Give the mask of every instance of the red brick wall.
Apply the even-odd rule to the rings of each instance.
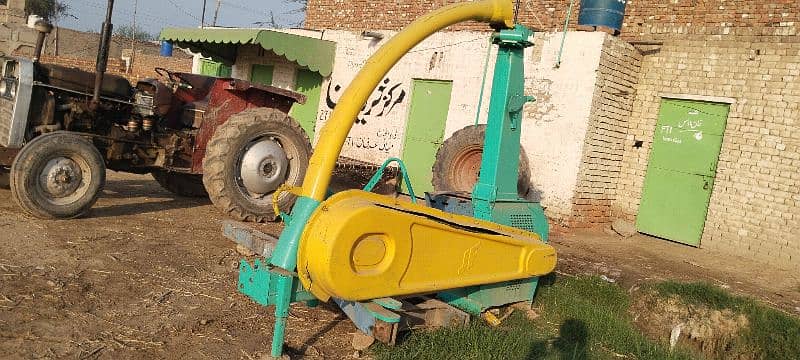
[[[790,36],[797,35],[789,30],[800,20],[800,0],[740,0],[736,1],[714,0],[633,0],[627,5],[625,21],[622,32],[623,38],[656,38],[678,34],[778,35]],[[447,4],[460,2],[456,0],[421,1],[417,0],[399,0],[379,2],[364,0],[308,0],[306,23],[310,28],[355,30],[376,29],[400,29],[422,14]],[[562,29],[569,4],[569,0],[522,0],[519,15],[520,22],[533,28],[543,30]],[[452,28],[461,29],[486,30],[485,24],[467,23]],[[571,22],[575,26],[580,7],[580,1],[576,0]]]
[[[123,76],[133,83],[140,79],[150,77],[159,77],[153,69],[156,67],[162,67],[172,71],[187,72],[191,72],[192,64],[192,59],[182,58],[171,58],[141,54],[138,54],[131,69],[126,73],[125,64],[124,60],[111,58],[108,62],[107,73]],[[71,67],[76,67],[91,72],[95,72],[95,61],[79,58],[59,56],[60,57],[42,56],[42,62]]]

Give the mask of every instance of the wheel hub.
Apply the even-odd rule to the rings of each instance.
[[[247,149],[242,157],[240,172],[242,182],[247,191],[256,194],[266,194],[275,191],[285,180],[288,171],[289,161],[285,152],[281,146],[275,141],[270,139],[265,139],[257,142]]]
[[[80,186],[83,179],[83,175],[80,166],[74,161],[68,158],[62,157],[57,157],[47,162],[40,175],[40,183],[44,191],[52,197],[57,198],[69,196],[75,192]]]
[[[458,155],[455,160],[453,166],[453,181],[457,191],[462,191],[471,192],[473,189],[479,178],[482,158],[482,148],[480,147],[467,149]]]

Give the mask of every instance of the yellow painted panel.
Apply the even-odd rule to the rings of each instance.
[[[307,224],[301,240],[298,256],[298,273],[304,286],[322,301],[332,297],[355,301],[410,294],[434,292],[449,289],[539,276],[552,272],[556,263],[555,249],[541,242],[537,234],[469,217],[446,213],[432,208],[358,190],[352,190],[337,194],[322,203]]]

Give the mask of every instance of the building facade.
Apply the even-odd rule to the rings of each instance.
[[[667,140],[682,141],[663,133],[667,128],[658,120],[669,121],[669,107],[697,104],[717,107],[726,114],[719,127],[719,134],[708,134],[703,140],[719,136],[717,149],[705,150],[709,154],[685,157],[690,160],[701,156],[716,157],[714,165],[701,174],[709,197],[706,204],[695,202],[700,209],[672,209],[679,212],[696,211],[700,220],[699,246],[722,253],[749,257],[790,267],[800,267],[800,110],[800,37],[797,30],[800,19],[800,2],[791,0],[737,1],[629,0],[620,37],[626,44],[611,40],[603,48],[596,87],[609,89],[593,99],[570,218],[579,223],[594,223],[619,218],[640,222],[641,213],[658,200],[647,195],[658,191],[658,168],[662,160],[650,158],[660,154],[657,148]],[[310,28],[357,31],[401,28],[423,13],[451,2],[402,0],[379,3],[363,1],[309,0],[306,24]],[[557,31],[563,24],[569,0],[522,0],[519,18],[523,24],[547,31]],[[479,30],[479,24],[463,24],[447,30]],[[577,7],[571,20],[575,25],[579,11]],[[529,111],[543,111],[541,103]],[[654,224],[663,227],[678,226],[674,224]],[[549,166],[538,171],[555,171]]]
[[[635,222],[639,231],[716,252],[795,268],[800,267],[800,86],[800,38],[797,34],[800,1],[669,1],[645,0],[628,2],[624,23],[619,37],[600,32],[568,31],[560,64],[556,66],[569,0],[522,1],[519,20],[537,31],[533,47],[526,52],[526,92],[538,100],[525,107],[522,144],[527,155],[533,190],[530,196],[541,201],[552,221],[569,226],[592,226],[622,219]],[[466,22],[434,35],[413,49],[393,68],[361,111],[342,153],[346,156],[374,163],[398,155],[411,164],[421,190],[429,190],[430,167],[436,148],[456,130],[485,121],[494,58],[486,25]],[[308,0],[306,26],[313,29],[287,31],[336,43],[332,74],[319,80],[319,104],[313,128],[317,130],[325,123],[340,94],[366,60],[387,39],[423,13],[455,1],[398,1],[379,3],[362,1]],[[292,89],[303,66],[245,46],[232,65],[232,76],[254,80],[254,65],[271,66],[270,83]],[[573,31],[580,10],[577,4],[570,23]]]

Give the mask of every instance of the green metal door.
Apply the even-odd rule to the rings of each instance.
[[[251,81],[255,83],[266,85],[272,85],[274,69],[274,66],[270,65],[254,64],[251,69]]]
[[[729,108],[728,104],[715,103],[687,100],[663,99],[656,127],[639,210],[637,217],[637,228],[640,232],[695,246],[699,246],[705,222],[709,202],[715,178],[718,159]]]
[[[291,114],[300,124],[313,142],[316,122],[321,93],[322,77],[319,73],[305,69],[298,69],[296,73],[295,90],[305,95],[307,97],[305,104],[296,104],[292,106]]]
[[[421,196],[424,192],[433,190],[432,179],[432,169],[437,151],[442,144],[452,89],[452,81],[420,80],[415,79],[412,84],[410,110],[406,127],[402,158],[407,168],[414,192]]]
[[[200,59],[200,74],[205,75],[219,77],[230,77],[231,75],[232,67],[228,65],[208,59]]]

